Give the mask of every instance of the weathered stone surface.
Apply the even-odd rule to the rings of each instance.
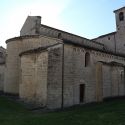
[[[21,59],[21,82],[19,88],[20,86],[19,93],[20,97],[25,100],[31,102],[33,102],[38,105],[42,106],[46,106],[47,96],[47,79],[48,57],[48,51],[34,54],[27,54],[22,56]]]
[[[48,77],[47,81],[48,79],[47,86],[47,107],[52,109],[53,108],[61,108],[62,104],[62,72],[63,74],[62,70],[63,52],[62,54],[63,50],[63,45],[61,44],[56,46],[55,46],[49,49],[48,52]]]
[[[21,30],[21,37],[13,38],[6,41],[7,45],[6,72],[5,84],[2,77],[0,77],[0,90],[2,90],[4,84],[4,92],[15,94],[19,94],[20,98],[26,101],[34,103],[39,106],[47,107],[47,108],[51,109],[67,107],[78,104],[83,104],[85,103],[103,101],[104,98],[119,96],[125,96],[125,50],[124,46],[125,42],[125,30],[124,26],[125,24],[125,20],[119,21],[119,13],[121,12],[125,13],[125,7],[114,12],[116,13],[117,31],[100,37],[93,40],[96,41],[89,40],[85,38],[53,28],[41,24],[41,17],[28,17]],[[5,73],[4,66],[6,65],[0,65],[0,76]],[[29,35],[31,36],[24,36]]]
[[[28,50],[37,48],[42,46],[46,47],[44,46],[52,45],[58,43],[62,42],[60,41],[62,40],[47,37],[43,36],[36,36],[32,37],[27,37],[21,38],[21,37],[8,40],[7,43],[7,55],[6,70],[7,70],[5,82],[4,87],[4,92],[8,93],[19,94],[19,84],[20,74],[19,76],[20,72],[20,59],[19,54],[24,51],[27,51]]]

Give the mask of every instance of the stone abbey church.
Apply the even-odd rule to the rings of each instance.
[[[50,109],[62,108],[80,104],[103,101],[103,99],[108,98],[121,96],[125,96],[125,32],[125,6],[119,9],[114,11],[116,19],[116,31],[99,37],[91,40],[82,37],[66,32],[41,24],[41,17],[37,16],[28,16],[20,32],[20,36],[6,40],[7,50],[1,47],[0,50],[0,90],[6,93],[15,94],[19,95],[20,99],[27,102],[30,102],[36,105]]]

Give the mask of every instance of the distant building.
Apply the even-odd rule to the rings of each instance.
[[[114,11],[116,16],[116,26],[117,28],[115,32],[101,36],[92,40],[87,39],[70,33],[41,24],[41,17],[37,16],[28,16],[20,32],[20,37],[13,38],[6,41],[7,45],[6,75],[5,76],[4,89],[2,90],[6,93],[19,94],[19,97],[25,101],[34,103],[37,105],[45,107],[51,109],[57,108],[68,107],[74,105],[101,101],[105,98],[115,97],[120,96],[125,96],[125,34],[125,7],[119,9]]]

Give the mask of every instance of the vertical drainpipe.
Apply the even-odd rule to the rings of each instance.
[[[62,110],[64,106],[64,96],[63,98],[64,92],[64,43],[62,43],[62,102],[61,106]]]

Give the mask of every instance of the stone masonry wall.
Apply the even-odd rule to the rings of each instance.
[[[103,98],[110,97],[118,96],[122,96],[125,95],[125,87],[124,78],[125,80],[124,75],[124,68],[122,67],[117,66],[113,66],[103,65]]]
[[[79,96],[80,92],[80,84],[84,84],[85,85],[84,98],[84,103],[95,101],[95,71],[92,62],[91,62],[90,66],[85,67],[85,53],[87,52],[91,52],[91,51],[81,48],[69,45],[66,45],[65,48],[65,56],[64,61],[65,59],[64,74],[64,105],[65,107],[70,106],[77,104],[80,104]]]
[[[63,57],[62,53],[63,55],[62,51],[63,53],[63,45],[61,44],[59,45],[58,45],[54,47],[52,47],[48,49],[48,77],[47,81],[48,79],[47,88],[47,107],[51,109],[57,108],[61,108],[62,104],[62,66],[63,60],[62,55]]]
[[[102,92],[103,85],[103,81],[102,76],[103,78],[102,69],[103,64],[101,62],[97,62],[96,65],[96,85],[95,89],[96,93],[95,94],[96,100],[97,102],[101,102],[103,99],[103,90]]]
[[[103,50],[103,44],[98,44],[100,43],[93,42],[88,39],[72,34],[58,29],[54,28],[44,25],[41,24],[41,17],[39,16],[28,16],[20,32],[20,36],[33,35],[41,35],[48,36],[54,38],[64,39],[69,40],[75,43],[77,42],[78,43],[88,46],[96,48]]]
[[[80,85],[83,84],[85,85],[84,96],[84,103],[99,101],[103,101],[103,98],[118,96],[122,96],[125,94],[124,83],[124,68],[120,66],[114,66],[106,64],[103,64],[103,63],[107,57],[107,62],[115,61],[120,63],[124,63],[124,58],[120,57],[113,56],[109,54],[101,53],[96,51],[90,50],[72,45],[69,45],[65,44],[64,47],[64,59],[63,58],[63,46],[64,45],[60,44],[53,47],[48,48],[48,62],[43,60],[45,56],[42,52],[41,56],[37,56],[40,54],[36,54],[24,55],[21,58],[22,78],[22,84],[20,84],[20,95],[22,98],[26,98],[28,100],[33,101],[47,107],[47,108],[52,109],[64,107],[68,107],[73,105],[80,104]],[[85,56],[86,52],[90,54],[90,61],[89,65],[85,66]],[[40,65],[37,64],[43,64],[44,61],[44,68],[47,70],[40,70]],[[102,63],[98,63],[102,66],[96,70],[98,61],[103,61]],[[64,73],[64,75],[63,84],[62,82],[62,73]],[[64,72],[63,72],[62,68],[63,62],[64,61]],[[41,57],[39,61],[37,61],[36,57]],[[28,93],[28,89],[31,90],[33,91],[29,92]],[[63,100],[63,106],[62,103],[62,98]],[[37,72],[39,74],[36,74],[36,70]],[[28,85],[29,81],[31,83]],[[42,95],[47,95],[43,97]],[[37,96],[37,92],[39,93]],[[35,67],[37,67],[37,70],[36,69]],[[27,76],[28,73],[28,78]],[[63,93],[62,91],[63,88]]]
[[[99,37],[95,39],[93,39],[99,43],[104,44],[104,48],[109,51],[115,52],[116,50],[116,40],[115,36],[116,38],[115,33],[111,33],[113,34],[105,35],[106,36]]]
[[[122,54],[125,54],[124,51],[125,53],[125,46],[124,48],[125,44],[125,41],[124,43],[125,39],[125,34],[124,36],[125,30],[124,29],[120,29],[122,30],[119,30],[115,33],[109,34],[99,37],[93,40],[97,41],[96,42],[104,44],[104,46],[106,50]]]
[[[39,31],[41,23],[41,17],[39,16],[28,16],[22,28],[21,27],[20,36],[31,35],[38,35],[39,33]]]
[[[64,102],[64,107],[71,106],[75,103],[78,103],[76,102],[78,101],[73,99],[77,96],[77,93],[73,93],[73,90],[78,88],[77,87],[74,83],[75,82],[74,80],[75,74],[74,72],[75,68],[75,64],[74,66],[75,62],[74,53],[72,47],[73,46],[69,46],[65,45],[64,48],[64,92],[63,96]]]
[[[77,43],[91,47],[101,49],[99,50],[103,50],[103,46],[104,48],[103,44],[97,43],[90,40],[76,35],[66,32],[56,29],[43,25],[41,25],[40,30],[40,34],[43,35],[51,37],[58,38],[71,41],[75,43]]]
[[[21,83],[19,88],[19,92],[20,98],[21,98],[26,101],[34,103],[40,106],[46,106],[47,98],[47,79],[48,57],[48,53],[44,51],[45,52],[34,53],[23,55],[21,57]]]
[[[115,93],[116,96],[122,95],[125,90],[121,89],[125,87],[123,85],[124,83],[124,76],[123,67],[118,67],[114,65],[114,67],[107,65],[102,64],[102,85],[103,89],[102,91],[100,87],[100,93],[102,93],[102,95],[100,97],[100,99],[97,99],[97,92],[96,90],[97,86],[96,81],[97,83],[96,72],[96,64],[98,61],[109,62],[115,61],[116,62],[123,64],[125,64],[125,58],[112,55],[104,53],[98,52],[99,51],[89,50],[84,48],[78,47],[71,45],[65,45],[65,52],[64,57],[65,55],[64,62],[64,105],[65,107],[70,106],[77,104],[81,103],[80,102],[79,98],[80,90],[79,91],[80,84],[84,84],[85,86],[84,97],[84,101],[83,103],[98,101],[102,100],[101,98],[110,97],[115,95],[111,94],[110,95],[111,91],[110,90],[112,85],[113,92],[114,90],[115,92],[114,88],[117,88],[118,86],[115,86],[115,83],[117,82],[117,85],[119,81],[119,93],[122,93],[120,94]],[[86,52],[90,54],[90,64],[87,66],[85,66],[85,56]],[[123,77],[121,82],[120,80],[120,76],[120,72],[123,72],[122,77]],[[119,79],[118,81],[116,81],[116,78]],[[115,87],[113,88],[114,85]]]
[[[111,75],[113,71],[111,66],[109,65],[110,66],[106,65],[102,65],[102,93],[103,97],[101,98],[111,97],[112,95],[112,90],[111,92],[112,88],[112,84],[114,84],[112,82],[113,78],[112,80],[112,75]]]
[[[6,79],[4,86],[4,92],[9,93],[18,94],[19,92],[19,79],[20,75],[19,77],[20,65],[20,59],[19,54],[24,51],[27,51],[28,50],[37,48],[42,46],[46,47],[44,46],[52,45],[58,43],[62,42],[60,41],[62,40],[47,37],[41,36],[33,36],[35,37],[29,36],[31,37],[20,37],[11,39],[7,41],[7,60],[6,67],[7,65],[6,69],[7,73],[6,71],[6,76],[5,81]]]

